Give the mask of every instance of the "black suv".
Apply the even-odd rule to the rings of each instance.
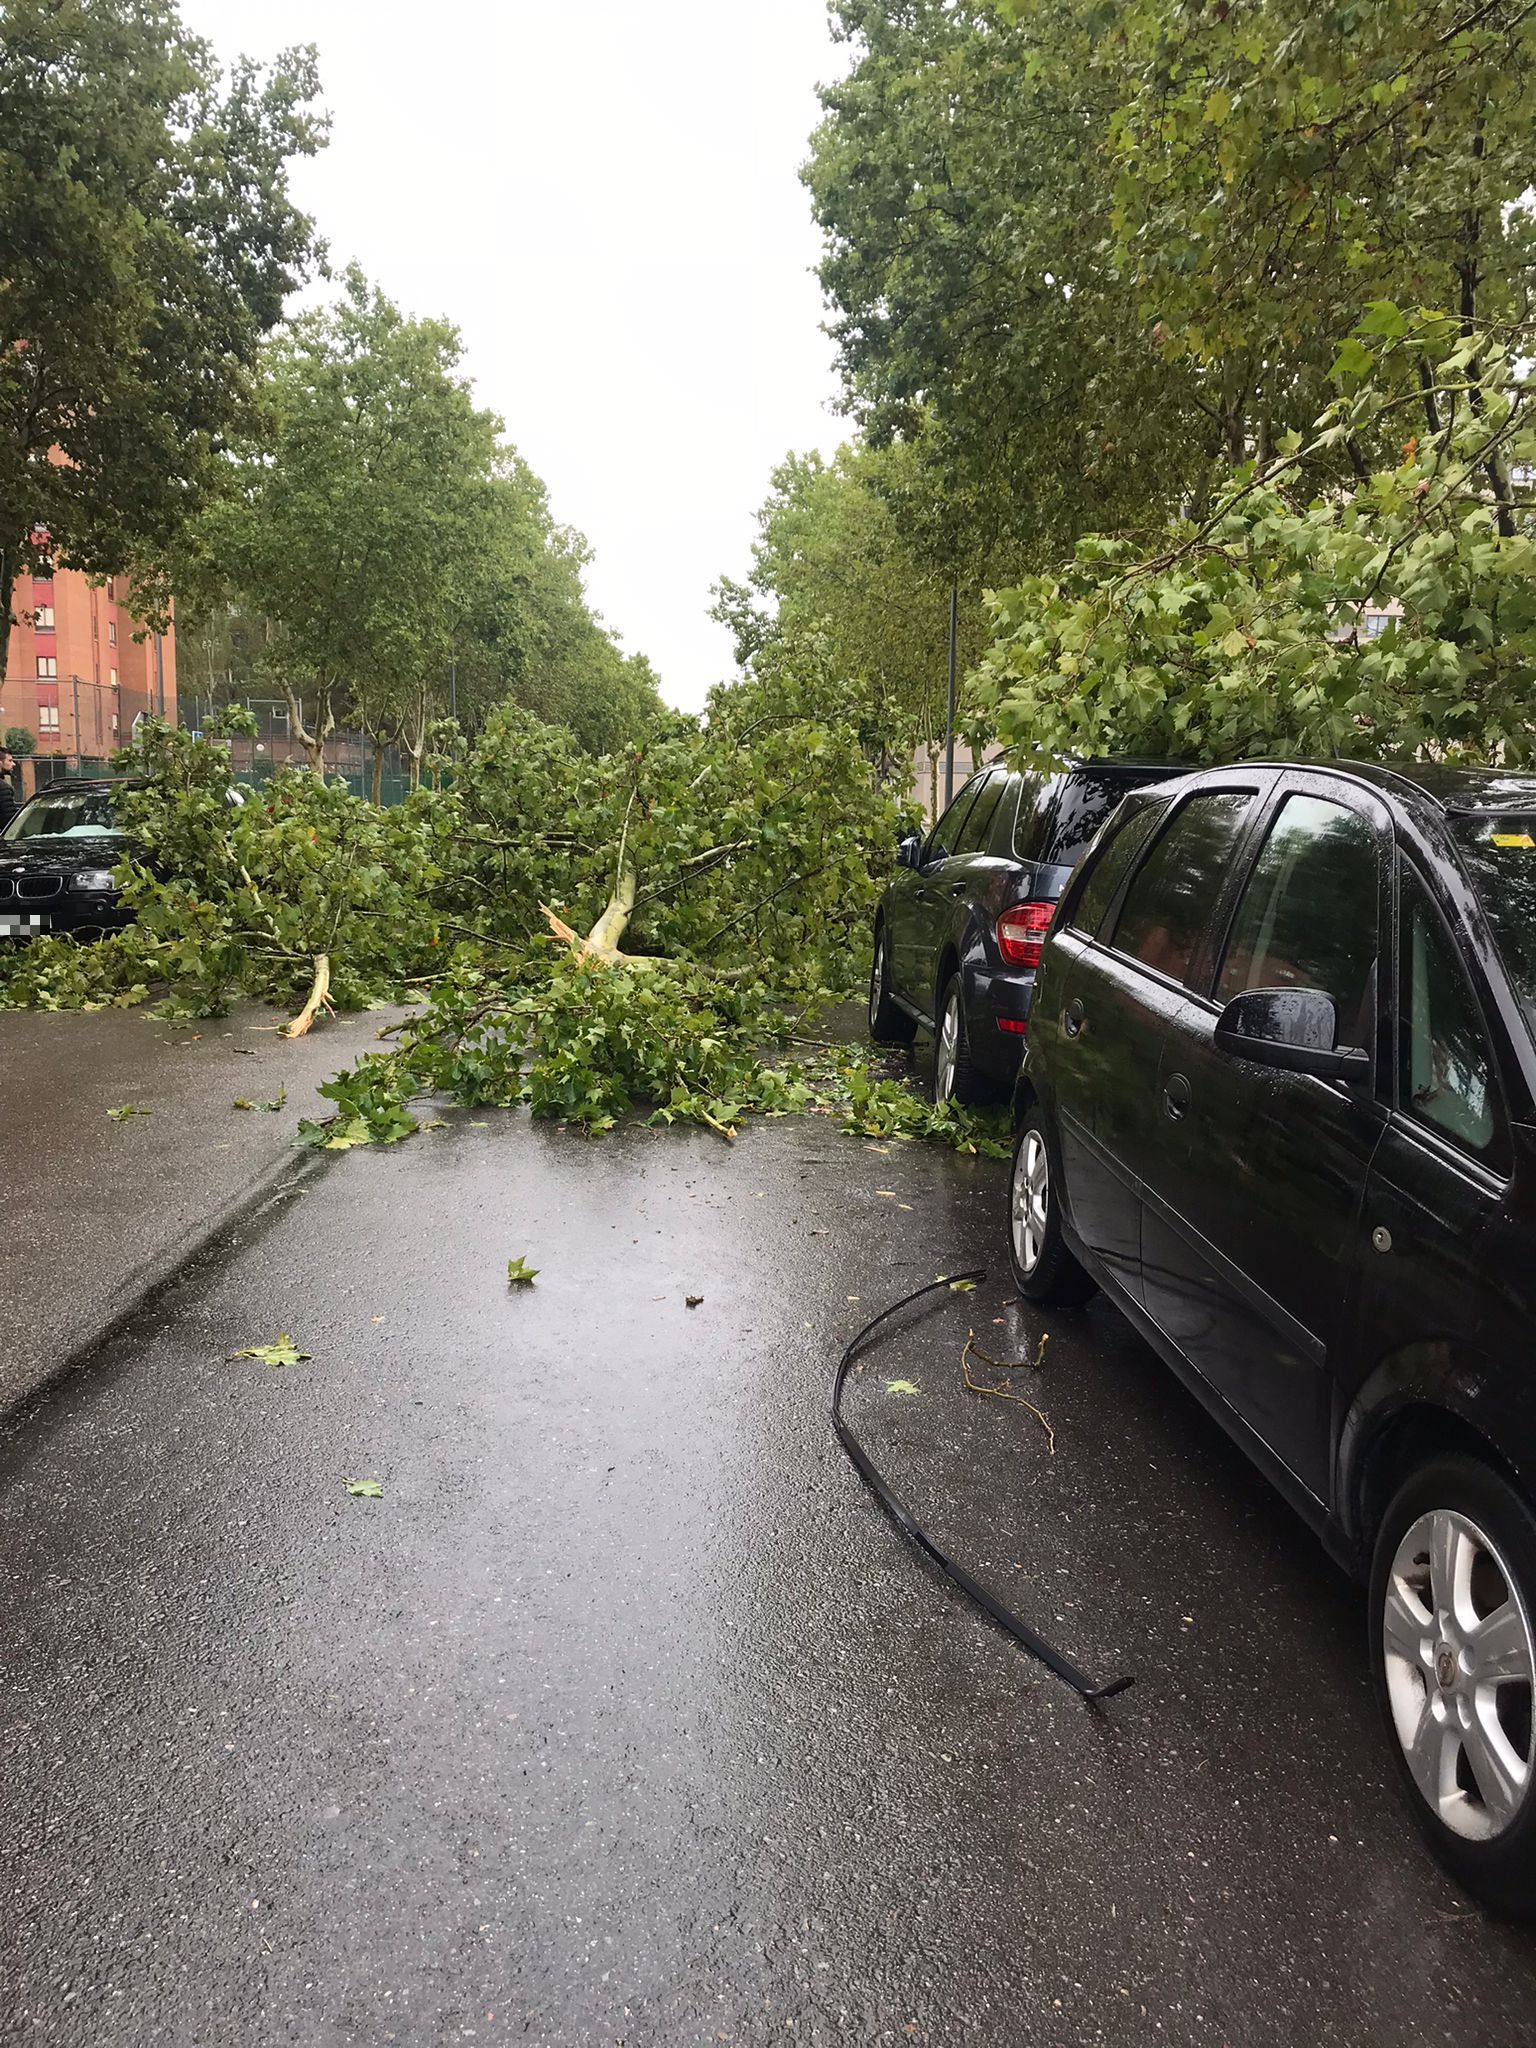
[[[118,780],[71,781],[40,792],[24,804],[0,834],[0,937],[29,937],[50,930],[86,936],[121,927],[132,920],[122,907],[112,871],[127,845],[115,813],[115,794],[125,783]]]
[[[1536,777],[1443,768],[1249,766],[1203,772],[1125,803],[1065,894],[1043,954],[1017,1113],[1010,1213],[1014,1275],[1026,1298],[1062,1303],[1101,1286],[1343,1560],[1368,1582],[1371,1667],[1404,1787],[1431,1847],[1472,1890],[1506,1911],[1536,1912],[1536,1514],[1536,784]]]
[[[1064,885],[1099,829],[1128,789],[1181,772],[1174,764],[1116,760],[1077,764],[1054,772],[1018,772],[999,765],[984,769],[967,782],[925,838],[908,837],[898,849],[898,868],[876,914],[869,1008],[870,1035],[878,1043],[910,1043],[920,1025],[933,1033],[935,1098],[974,1103],[1010,1088],[1019,1067],[1041,943]]]

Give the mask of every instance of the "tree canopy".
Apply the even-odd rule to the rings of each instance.
[[[259,404],[246,437],[236,445],[226,488],[196,525],[182,574],[196,617],[192,661],[244,668],[243,685],[279,690],[288,700],[291,729],[317,769],[339,720],[356,719],[382,747],[397,740],[418,771],[434,714],[454,702],[472,730],[508,695],[602,749],[632,734],[660,705],[649,665],[623,655],[586,606],[581,579],[588,557],[582,537],[554,523],[542,483],[501,439],[501,421],[473,405],[456,330],[443,321],[411,319],[352,268],[336,301],[302,315],[266,343]]]
[[[318,255],[313,225],[290,198],[289,167],[324,141],[313,52],[290,50],[266,72],[244,61],[222,74],[205,43],[187,33],[171,0],[8,0],[0,30],[0,626],[8,629],[17,574],[56,556],[89,573],[133,573],[137,603],[153,614],[165,605],[168,561],[183,524],[219,482],[228,439],[248,427],[257,347]],[[0,684],[4,681],[8,630],[0,630]]]

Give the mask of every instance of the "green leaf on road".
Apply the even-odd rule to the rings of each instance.
[[[920,1394],[920,1389],[916,1384],[906,1380],[897,1379],[887,1383],[887,1394],[902,1396],[916,1396]]]
[[[282,1084],[275,1098],[265,1101],[256,1101],[243,1097],[235,1099],[232,1106],[237,1111],[255,1111],[276,1112],[281,1110],[286,1102],[286,1085]]]
[[[347,1478],[344,1482],[349,1496],[374,1499],[383,1497],[383,1490],[381,1484],[375,1480]]]
[[[289,1334],[283,1331],[275,1343],[244,1348],[231,1355],[231,1359],[253,1359],[275,1368],[288,1367],[309,1359],[312,1355],[296,1348]]]
[[[528,1265],[525,1259],[519,1257],[508,1260],[507,1269],[509,1284],[513,1286],[524,1286],[532,1284],[539,1270]]]
[[[116,1122],[121,1122],[137,1116],[147,1116],[153,1113],[149,1110],[132,1104],[128,1104],[119,1107],[111,1108],[106,1111],[107,1117]]]

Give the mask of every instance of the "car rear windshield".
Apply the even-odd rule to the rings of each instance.
[[[83,839],[109,836],[118,831],[110,792],[100,789],[51,792],[37,796],[20,810],[7,827],[4,836],[11,841],[39,838],[62,838]]]
[[[1536,1028],[1536,812],[1520,814],[1452,814],[1450,824],[1460,846],[1466,866],[1493,930],[1506,966],[1529,1021]]]

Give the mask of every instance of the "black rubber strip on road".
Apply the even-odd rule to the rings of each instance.
[[[916,1301],[960,1281],[980,1282],[986,1279],[985,1269],[976,1269],[929,1283],[882,1310],[853,1337],[842,1354],[833,1383],[831,1413],[834,1430],[849,1459],[894,1523],[960,1590],[1023,1649],[1038,1659],[1089,1703],[1098,1703],[1126,1690],[1135,1682],[1131,1674],[1098,1685],[1029,1625],[1002,1604],[962,1566],[947,1556],[923,1530],[912,1514],[887,1483],[842,1418],[842,1399],[847,1376],[858,1354],[876,1330]]]

